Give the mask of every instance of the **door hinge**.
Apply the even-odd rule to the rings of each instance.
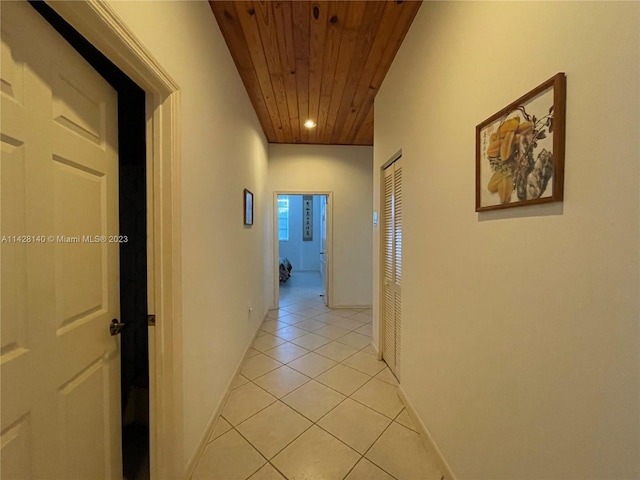
[[[149,314],[148,317],[148,326],[155,326],[156,324],[156,315],[154,314]]]

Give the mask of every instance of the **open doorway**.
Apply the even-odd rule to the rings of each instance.
[[[331,251],[331,192],[275,192],[275,231],[274,245],[276,265],[276,283],[274,305],[281,306],[294,301],[317,302],[331,307]]]

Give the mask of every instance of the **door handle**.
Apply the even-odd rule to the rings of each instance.
[[[320,254],[323,255],[321,254],[326,254],[326,252],[325,251],[321,251]]]
[[[110,336],[115,336],[120,334],[126,323],[122,323],[118,321],[118,320],[114,318],[109,326]]]

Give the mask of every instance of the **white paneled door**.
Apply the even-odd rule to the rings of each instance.
[[[113,89],[25,2],[2,2],[1,89],[0,237],[1,283],[1,479],[121,479],[120,378],[119,336],[110,336],[110,322],[119,316],[118,213],[117,96]]]
[[[401,291],[402,269],[402,159],[398,159],[384,170],[383,183],[383,211],[382,220],[383,238],[382,253],[383,257],[382,302],[382,354],[383,358],[397,377],[400,378],[401,343]]]

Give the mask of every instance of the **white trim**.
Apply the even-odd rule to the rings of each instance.
[[[94,0],[80,0],[72,2],[47,2],[51,7],[145,91],[147,120],[147,169],[148,285],[149,312],[156,315],[156,327],[150,327],[150,467],[152,479],[177,478],[182,477],[184,464],[183,438],[181,283],[181,252],[180,161],[181,157],[179,120],[180,104],[180,88],[108,4]]]
[[[456,477],[435,441],[417,413],[413,405],[408,398],[401,385],[398,385],[398,395],[404,405],[412,420],[414,425],[417,429],[427,451],[432,452],[433,453],[441,473],[448,480],[456,480]]]
[[[273,278],[274,284],[274,305],[270,309],[277,309],[279,305],[279,253],[278,226],[278,195],[303,195],[326,196],[328,200],[326,213],[327,215],[326,221],[327,249],[330,253],[327,257],[327,267],[328,271],[327,278],[327,306],[330,308],[350,308],[348,307],[335,307],[332,305],[333,297],[333,199],[333,191],[314,191],[279,190],[274,192],[273,215],[273,242],[274,274]]]
[[[374,354],[379,361],[384,361],[382,358],[382,354],[381,352],[373,342],[372,341],[371,345],[374,351]]]
[[[383,171],[387,168],[391,166],[391,165],[402,157],[402,149],[400,149],[393,155],[382,165],[381,170]]]
[[[364,310],[366,309],[370,309],[373,307],[370,305],[335,305],[331,308],[338,310],[343,309],[360,309]]]
[[[48,5],[56,11],[92,44],[97,48],[135,82],[146,91],[165,97],[179,90],[178,86],[160,64],[138,39],[108,3],[95,0],[79,0],[72,2],[48,1]]]
[[[234,382],[240,374],[242,367],[245,362],[248,353],[261,329],[263,322],[267,319],[268,311],[264,315],[262,321],[256,326],[256,330],[253,336],[247,345],[243,354],[239,361],[220,401],[216,407],[208,422],[203,435],[198,444],[192,456],[188,461],[186,471],[184,478],[191,479],[197,467],[200,458],[209,442],[212,433],[232,391]]]

